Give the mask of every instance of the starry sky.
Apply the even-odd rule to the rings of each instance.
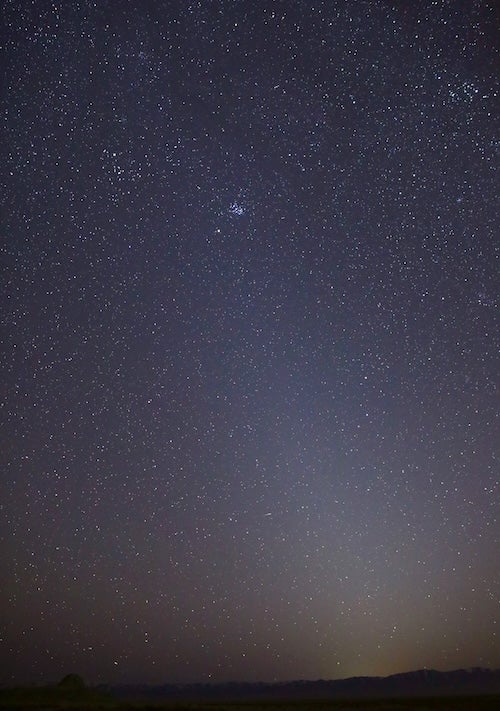
[[[498,613],[498,468],[496,463],[498,318],[496,165],[499,149],[497,8],[484,0],[329,0],[77,0],[70,2],[5,0],[2,20],[1,275],[0,683],[51,682],[72,671],[91,682],[130,683],[338,678],[356,675],[383,675],[424,667],[499,666]]]

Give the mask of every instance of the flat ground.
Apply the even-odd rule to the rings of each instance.
[[[430,698],[412,699],[369,699],[318,701],[261,701],[226,703],[199,702],[195,703],[136,701],[119,701],[107,695],[89,690],[63,690],[55,688],[32,688],[28,689],[0,689],[0,711],[36,710],[41,711],[107,711],[203,711],[492,711],[500,709],[500,696]]]

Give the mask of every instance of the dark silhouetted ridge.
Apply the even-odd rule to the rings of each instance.
[[[167,684],[159,686],[135,685],[105,687],[120,698],[133,697],[164,699],[202,700],[305,699],[323,699],[373,697],[436,696],[500,694],[500,670],[474,668],[442,672],[426,669],[397,674],[386,677],[355,677],[338,680],[321,680],[311,681],[303,680],[275,683],[246,683],[232,682],[217,684]]]

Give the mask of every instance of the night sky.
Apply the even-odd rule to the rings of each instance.
[[[422,668],[500,667],[500,646],[495,624],[499,600],[497,423],[498,321],[496,162],[499,154],[497,13],[494,2],[467,0],[357,1],[185,0],[5,1],[2,21],[1,276],[0,683],[53,682],[72,671],[92,682],[167,682],[336,678],[391,673]]]

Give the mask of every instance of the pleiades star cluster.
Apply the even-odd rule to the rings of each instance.
[[[0,271],[1,306],[0,683],[50,683],[73,671],[92,683],[313,679],[385,674],[423,668],[499,667],[498,503],[498,201],[498,4],[481,0],[310,0],[76,0],[69,2],[6,0],[3,6],[0,168],[2,201]]]

